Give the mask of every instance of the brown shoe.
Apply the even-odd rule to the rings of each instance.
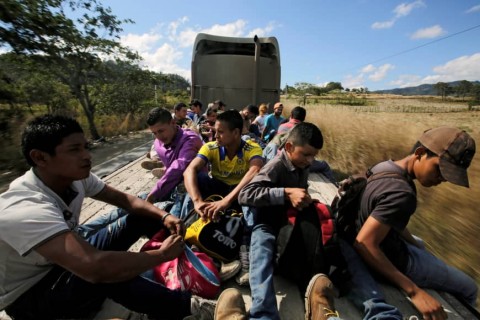
[[[215,320],[244,320],[248,319],[244,301],[242,296],[239,290],[234,288],[228,288],[223,291],[218,298],[215,310],[214,317]]]
[[[151,160],[146,160],[141,163],[141,167],[147,170],[152,170],[156,168],[160,168],[164,167],[164,165],[161,161]]]
[[[311,279],[306,291],[305,298],[305,307],[306,311],[305,316],[305,320],[325,320],[331,317],[340,317],[334,306],[334,286],[327,276],[323,274],[317,274]]]
[[[159,179],[163,176],[165,172],[165,168],[155,168],[151,170],[152,175]]]

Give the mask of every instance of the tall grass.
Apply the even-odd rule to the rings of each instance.
[[[410,113],[388,112],[365,112],[356,107],[327,105],[321,105],[307,105],[307,121],[317,124],[322,131],[325,141],[324,147],[320,152],[319,156],[328,162],[339,179],[353,173],[361,172],[370,166],[385,159],[400,159],[409,154],[411,149],[424,130],[441,125],[455,126],[465,130],[480,144],[480,111],[445,113],[442,108],[436,110],[441,112],[422,112]],[[469,189],[446,183],[434,188],[425,188],[417,183],[418,197],[418,206],[409,226],[411,231],[425,240],[429,250],[450,264],[464,271],[475,279],[480,286],[480,226],[478,222],[480,206],[480,156],[476,155],[469,170],[470,185]],[[283,103],[287,108],[295,106],[295,101]],[[427,110],[434,107],[426,105]],[[405,101],[409,104],[416,103],[411,101]]]

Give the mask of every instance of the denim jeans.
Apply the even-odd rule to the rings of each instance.
[[[474,307],[477,297],[478,289],[474,280],[463,272],[445,263],[426,250],[417,247],[407,243],[407,247],[409,252],[409,259],[405,275],[411,279],[417,286],[448,292],[464,299]]]
[[[273,228],[265,224],[258,224],[253,227],[251,239],[250,252],[250,282],[252,301],[252,305],[250,311],[250,319],[280,319],[279,313],[277,307],[276,297],[273,280],[274,263],[276,246],[276,236]],[[376,282],[371,275],[361,259],[351,246],[344,241],[340,239],[342,253],[347,263],[348,270],[351,274],[351,279],[353,287],[349,297],[356,306],[364,311],[364,320],[396,319],[401,320],[402,316],[398,309],[386,303],[385,299]],[[251,217],[247,216],[247,220],[252,224]],[[254,215],[254,211],[246,210],[250,214]],[[335,317],[330,318],[331,319],[340,319]]]
[[[271,227],[265,224],[260,224],[253,227],[251,238],[250,251],[250,282],[252,302],[250,312],[250,319],[278,320],[280,319],[277,307],[276,296],[273,279],[274,262],[276,245],[276,237]]]
[[[340,248],[348,269],[351,279],[352,287],[348,295],[349,300],[358,308],[364,311],[364,320],[397,319],[402,320],[402,315],[399,310],[395,307],[386,303],[385,298],[375,279],[373,278],[363,261],[351,245],[342,239],[339,238]],[[333,317],[331,319],[337,319],[339,318]]]
[[[14,303],[6,308],[8,314],[19,319],[32,319],[85,318],[92,317],[107,297],[131,310],[151,316],[157,319],[182,319],[190,313],[190,293],[178,291],[173,291],[147,277],[148,272],[123,282],[113,283],[90,283],[78,277],[56,265],[42,280],[17,299]],[[139,216],[126,214],[120,210],[114,213],[120,218],[101,228],[97,228],[106,219],[102,216],[100,221],[92,221],[92,229],[88,225],[83,230],[88,234],[87,241],[98,249],[114,251],[125,251],[143,235],[150,237],[163,227],[160,221]]]

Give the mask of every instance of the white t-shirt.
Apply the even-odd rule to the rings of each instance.
[[[267,114],[263,114],[265,115],[260,115],[255,118],[254,123],[256,123],[257,124],[259,128],[259,132],[262,133],[265,127],[266,116],[267,118],[268,114]]]
[[[75,196],[69,205],[67,204],[38,178],[31,169],[22,176],[13,181],[7,191],[0,195],[0,311],[12,303],[22,294],[44,277],[51,269],[53,264],[33,250],[42,243],[61,233],[72,230],[78,225],[81,208],[84,198],[96,195],[104,188],[105,183],[92,173],[88,178],[72,183],[71,190]]]

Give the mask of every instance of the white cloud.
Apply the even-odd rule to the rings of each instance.
[[[128,34],[121,37],[120,42],[124,45],[139,53],[143,60],[140,64],[145,68],[158,72],[179,74],[187,79],[191,78],[190,67],[190,57],[195,38],[198,33],[204,33],[213,34],[221,36],[242,37],[249,37],[255,34],[259,36],[266,36],[272,33],[278,26],[275,22],[269,22],[265,27],[259,27],[248,30],[248,21],[241,19],[221,25],[222,24],[215,24],[205,28],[188,26],[189,18],[185,16],[171,22],[159,24],[153,27],[149,33],[139,34]]]
[[[374,66],[371,64],[370,64],[366,66],[361,69],[361,72],[364,73],[370,73],[375,71],[375,66]]]
[[[247,37],[253,37],[256,35],[260,37],[270,36],[271,35],[273,30],[277,28],[279,26],[274,22],[270,22],[263,28],[256,28],[250,31],[247,35]]]
[[[343,80],[342,82],[342,86],[345,88],[349,88],[349,89],[365,87],[364,84],[364,80],[363,75],[359,75],[355,76],[351,75],[347,75]]]
[[[394,25],[395,19],[392,19],[392,20],[381,22],[376,22],[371,25],[371,28],[374,29],[386,29],[390,28]]]
[[[411,39],[429,39],[438,37],[445,34],[446,33],[442,28],[440,25],[435,25],[430,27],[417,30],[417,31],[412,34]]]
[[[422,83],[422,79],[420,76],[416,75],[410,75],[406,74],[408,75],[400,75],[398,79],[393,81],[389,82],[389,85],[395,87],[406,88],[404,87],[416,86]]]
[[[398,17],[403,17],[409,15],[413,9],[423,7],[425,7],[425,3],[420,0],[418,0],[411,3],[403,3],[399,5],[394,9],[395,17],[400,18]]]
[[[163,37],[159,34],[150,33],[139,35],[131,33],[121,37],[120,41],[123,45],[128,47],[135,51],[142,52],[151,50],[153,45]]]
[[[469,56],[462,56],[453,60],[452,60],[441,66],[434,67],[433,71],[447,81],[463,80],[467,80],[471,81],[480,79],[480,52]]]
[[[184,16],[185,17],[180,18],[177,20],[172,22],[168,25],[168,29],[169,39],[172,41],[174,41],[177,35],[177,29],[182,25],[189,21],[188,17]]]
[[[479,52],[469,56],[462,56],[449,61],[443,65],[437,66],[433,68],[433,74],[422,77],[414,75],[403,75],[391,83],[392,84],[401,87],[417,86],[423,84],[433,84],[439,82],[448,82],[460,80],[476,81],[480,79],[480,52]]]
[[[372,81],[377,82],[383,80],[387,75],[387,74],[389,71],[394,69],[394,66],[390,64],[385,64],[383,65],[378,67],[368,78]]]
[[[220,36],[238,37],[245,36],[246,32],[247,21],[241,19],[227,24],[222,25],[216,24],[208,28],[201,29],[189,28],[181,32],[180,33],[177,40],[179,42],[179,46],[183,48],[190,47],[193,45],[195,37],[199,33],[203,33],[212,34]]]
[[[373,29],[387,29],[393,27],[393,26],[398,19],[406,16],[410,14],[414,9],[426,6],[423,0],[419,0],[409,3],[403,3],[399,5],[393,10],[394,14],[393,18],[389,20],[381,22],[376,22],[371,25],[372,30]]]
[[[480,5],[475,5],[477,6],[474,6],[467,10],[466,13],[471,13],[480,12]]]

